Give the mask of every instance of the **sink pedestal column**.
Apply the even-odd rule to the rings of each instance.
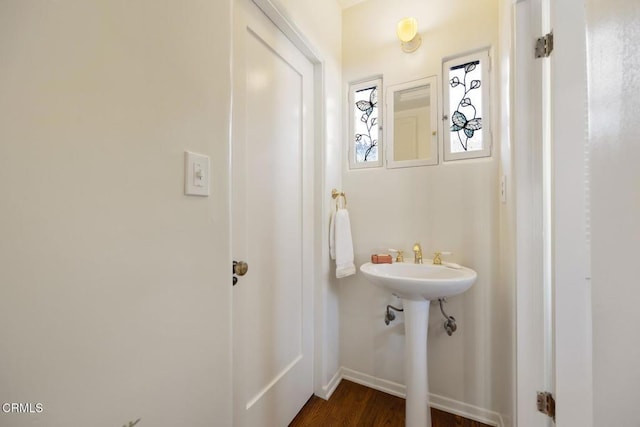
[[[406,338],[405,353],[406,413],[406,427],[431,427],[431,421],[430,410],[427,404],[428,398],[427,346],[427,336],[430,301],[426,300],[412,300],[404,299],[403,304],[405,319],[405,334]]]

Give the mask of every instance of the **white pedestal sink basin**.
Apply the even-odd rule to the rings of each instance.
[[[445,265],[434,265],[427,259],[423,265],[408,262],[389,264],[364,263],[359,269],[370,282],[389,291],[403,299],[403,305],[405,316],[405,328],[406,342],[405,346],[406,420],[406,427],[431,427],[431,419],[428,405],[427,346],[427,337],[430,300],[457,295],[469,289],[476,282],[477,274],[474,270],[456,265],[456,269]]]

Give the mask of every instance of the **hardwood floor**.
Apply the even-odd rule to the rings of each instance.
[[[313,395],[288,427],[329,427],[336,426],[345,427],[349,426],[358,427],[404,427],[405,419],[405,400],[343,379],[328,402]],[[491,427],[485,424],[431,408],[432,427]]]

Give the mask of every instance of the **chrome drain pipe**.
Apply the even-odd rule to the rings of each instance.
[[[389,325],[396,317],[395,313],[390,310],[394,310],[399,312],[403,312],[404,310],[405,309],[395,307],[391,305],[387,305],[386,311],[385,318],[384,320],[386,325]]]
[[[444,328],[448,335],[450,336],[457,330],[457,326],[455,318],[452,316],[448,316],[445,312],[443,308],[443,303],[447,301],[446,300],[445,298],[439,298],[438,301],[439,301],[440,309],[443,315],[446,319],[444,323]]]

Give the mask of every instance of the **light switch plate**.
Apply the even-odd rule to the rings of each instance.
[[[185,195],[205,196],[209,196],[210,168],[210,160],[208,156],[203,155],[187,151],[185,151]]]

